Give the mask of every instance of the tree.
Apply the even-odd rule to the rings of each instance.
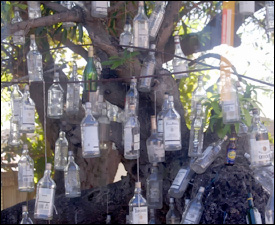
[[[11,80],[10,74],[17,78],[23,78],[26,74],[26,55],[29,45],[28,34],[35,33],[38,47],[43,56],[44,79],[46,83],[46,92],[51,84],[53,76],[52,69],[55,65],[55,60],[49,49],[56,48],[64,57],[65,53],[61,48],[67,45],[74,53],[74,58],[81,57],[87,59],[87,52],[84,46],[79,46],[79,43],[88,44],[93,43],[97,56],[103,61],[109,61],[111,57],[124,58],[124,51],[119,45],[118,37],[124,26],[125,9],[132,18],[137,12],[137,2],[117,1],[111,2],[111,6],[108,10],[108,18],[104,19],[93,18],[90,14],[90,2],[83,2],[83,7],[76,5],[72,10],[68,10],[56,2],[41,1],[42,17],[30,21],[27,16],[26,2],[1,2],[1,21],[2,61],[1,80]],[[137,178],[137,162],[133,160],[127,160],[123,158],[123,147],[121,143],[122,128],[120,123],[111,123],[111,140],[115,143],[117,151],[109,150],[103,153],[102,158],[88,159],[83,159],[81,155],[80,122],[84,115],[84,111],[82,107],[79,114],[73,118],[65,116],[62,120],[67,121],[66,134],[70,144],[69,148],[75,152],[77,162],[81,170],[81,177],[82,197],[74,202],[64,199],[63,173],[56,171],[53,177],[57,184],[56,199],[59,216],[55,218],[53,222],[62,223],[74,222],[72,217],[66,219],[61,216],[65,211],[70,212],[74,211],[73,205],[80,211],[78,223],[102,223],[105,219],[106,193],[109,189],[110,212],[113,211],[114,222],[122,222],[128,210],[127,205],[133,194],[133,185]],[[159,32],[156,45],[158,50],[173,54],[174,48],[172,35],[176,24],[183,15],[191,16],[193,12],[207,18],[207,23],[202,31],[194,33],[188,31],[188,24],[184,23],[182,27],[184,33],[180,46],[188,46],[182,50],[187,55],[208,50],[221,43],[221,19],[220,2],[184,2],[170,1],[167,6],[164,21]],[[174,96],[176,109],[182,116],[181,122],[183,147],[181,152],[166,153],[166,162],[161,165],[164,176],[164,191],[167,204],[167,190],[181,165],[188,163],[186,151],[188,147],[189,133],[184,117],[184,110],[180,97],[179,84],[170,76],[161,76],[155,80],[154,90],[157,94],[156,101],[156,111],[160,111],[164,94],[167,90]],[[143,186],[149,174],[148,170],[150,166],[148,161],[145,142],[150,132],[150,115],[154,114],[154,91],[149,94],[140,93],[139,114],[141,130],[140,177]],[[125,59],[125,63],[111,70],[105,65],[102,75],[105,79],[116,77],[123,78],[124,83],[128,84],[130,75],[139,75],[142,62],[147,53],[141,52],[129,60]],[[104,98],[111,103],[124,109],[125,86],[120,82],[107,82],[102,84]],[[35,102],[40,122],[44,128],[44,111],[43,100],[47,101],[47,94],[43,96],[42,83],[33,83],[30,87],[31,97]],[[47,134],[47,155],[52,156],[55,142],[58,136],[61,120],[55,120],[47,118],[46,126]],[[26,32],[26,44],[20,48],[13,45],[11,38],[13,33],[22,29]],[[111,183],[116,173],[119,162],[122,162],[129,175],[120,182],[106,186],[106,184]],[[162,69],[162,64],[172,59],[170,55],[156,54],[157,62],[157,74],[167,73],[167,70]],[[16,24],[9,25],[14,5],[21,7],[21,15],[24,21]],[[217,135],[211,132],[207,132],[205,146],[217,139]],[[77,25],[67,30],[62,26],[62,22],[75,22]],[[60,69],[62,86],[65,92],[67,77]],[[242,23],[242,18],[238,13],[236,17],[235,32]],[[92,207],[94,218],[87,218],[89,212],[82,209]],[[151,2],[147,2],[147,13],[150,14],[154,6]],[[189,93],[193,90],[196,80],[190,78],[189,83],[191,87]],[[256,2],[256,10],[264,6],[263,2]],[[241,43],[239,37],[235,35],[235,47]],[[196,184],[206,184],[207,181],[201,183],[197,181],[203,176],[196,176]],[[9,221],[6,216],[11,214],[8,210],[4,217],[3,221]],[[30,215],[33,211],[33,199],[30,203]],[[195,189],[187,191],[187,196],[196,191]],[[178,200],[177,205],[182,209],[183,204]],[[167,210],[167,205],[162,210],[163,215]],[[214,130],[218,129],[213,122]],[[210,168],[207,175],[211,176]],[[214,108],[212,115],[216,113]],[[213,108],[209,107],[209,112]]]

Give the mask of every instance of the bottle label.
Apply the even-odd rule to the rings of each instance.
[[[250,151],[251,158],[251,162],[264,162],[270,160],[271,154],[269,140],[261,140],[257,141],[256,139],[250,139],[250,143],[251,153]]]
[[[79,171],[67,171],[69,172],[65,172],[64,182],[65,184],[65,189],[67,193],[71,193],[77,190],[80,190],[79,173]]]
[[[187,224],[196,224],[196,219],[198,215],[198,211],[194,209],[190,208],[189,209],[184,220],[184,223]]]
[[[164,137],[165,145],[175,144],[176,145],[181,144],[180,135],[180,125],[178,121],[174,120],[169,120],[171,121],[166,121],[164,124]]]
[[[49,217],[52,217],[53,213],[53,203],[55,190],[53,189],[43,188],[39,188],[38,192],[37,209],[37,214],[45,215]]]
[[[180,186],[182,182],[185,178],[187,174],[187,170],[185,169],[180,169],[173,182],[171,187],[169,188],[179,189]]]
[[[29,183],[33,183],[34,181],[34,175],[32,167],[30,165],[26,165],[23,169],[22,167],[22,172],[23,182]]]
[[[223,104],[223,111],[226,115],[226,119],[229,120],[231,120],[238,119],[238,115],[236,106],[235,105],[235,101],[224,101]]]
[[[148,207],[144,206],[140,207],[133,207],[132,218],[132,224],[148,224]]]
[[[134,137],[134,150],[139,150],[140,148],[140,134],[138,133],[139,134],[135,134]]]
[[[98,129],[96,126],[86,126],[88,127],[84,127],[83,132],[83,139],[84,137],[83,144],[84,145],[83,150],[85,152],[97,152],[101,151],[99,149]]]
[[[260,212],[258,210],[254,210],[255,220],[256,224],[262,224],[262,221]]]
[[[35,122],[35,106],[27,105],[23,105],[22,116],[22,123],[25,124],[34,124]]]
[[[13,114],[16,118],[17,117],[20,115],[20,99],[14,99],[13,102],[13,110],[12,108],[13,112]]]
[[[160,119],[159,118],[158,123],[157,129],[158,133],[163,133],[163,121],[164,120]]]
[[[149,196],[151,202],[159,202],[160,196],[160,192],[158,184],[153,184],[155,185],[152,185],[150,189]]]
[[[227,163],[230,164],[234,164],[236,156],[236,149],[232,149],[231,148],[227,149]]]
[[[165,152],[163,144],[161,144],[161,146],[155,145],[153,146],[154,150],[154,153],[156,157],[160,158],[165,157]]]
[[[127,151],[131,151],[132,149],[132,129],[130,128],[125,128],[124,131],[124,150]]]

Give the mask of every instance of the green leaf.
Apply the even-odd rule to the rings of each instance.
[[[245,121],[247,126],[251,126],[251,116],[249,112],[249,110],[245,109],[244,110]]]
[[[216,114],[219,115],[221,112],[220,107],[218,103],[219,102],[214,101],[212,102],[211,103],[211,104]]]
[[[24,10],[28,8],[29,7],[25,4],[16,4],[14,5]]]
[[[238,123],[236,123],[234,124],[235,128],[235,131],[238,135],[239,131],[239,127],[241,125]]]

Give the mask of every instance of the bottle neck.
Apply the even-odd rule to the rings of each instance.
[[[29,152],[26,148],[24,151],[23,149],[22,155],[26,156],[26,154],[27,156]]]
[[[196,198],[199,202],[201,200],[203,196],[203,192],[198,192],[196,196]]]
[[[144,4],[142,0],[142,3],[140,0],[139,3],[138,14],[145,14],[144,8]]]
[[[24,212],[22,212],[22,218],[28,218],[28,212],[26,211]]]
[[[170,203],[169,205],[169,209],[172,210],[176,209],[175,208],[174,203]]]
[[[29,91],[25,90],[24,93],[24,99],[28,99],[30,95]]]
[[[69,162],[74,162],[74,156],[69,156],[68,159]]]
[[[50,178],[51,174],[51,170],[45,170],[44,174],[44,178],[50,179],[51,177]]]
[[[169,98],[165,99],[162,106],[162,110],[168,109],[168,105],[169,103],[168,99]]]
[[[131,89],[135,90],[136,88],[136,82],[131,82],[130,85],[130,89]]]
[[[254,207],[254,205],[253,198],[251,193],[248,194],[248,199],[247,199],[249,207]]]
[[[141,188],[138,188],[136,187],[134,192],[136,195],[141,194]]]
[[[253,124],[259,124],[260,122],[260,116],[258,114],[254,114],[253,117]]]
[[[71,77],[73,80],[77,80],[77,69],[75,65],[74,64],[72,73]]]
[[[33,39],[31,39],[30,48],[31,51],[37,50],[37,46],[35,40]]]
[[[17,22],[22,22],[23,21],[21,17],[20,18],[20,14],[18,10],[15,10],[14,13],[14,17]]]
[[[131,24],[125,24],[124,29],[125,32],[127,32],[131,33],[132,27],[131,29]]]
[[[217,147],[222,145],[223,144],[225,140],[224,139],[220,139],[217,143],[216,145]]]
[[[174,107],[174,102],[173,101],[169,101],[168,107],[169,109],[173,109]]]
[[[135,114],[135,110],[131,110],[130,108],[130,115],[131,117],[135,117],[136,115]]]
[[[85,110],[86,116],[91,115],[92,115],[91,112],[91,108],[86,108],[86,112]]]

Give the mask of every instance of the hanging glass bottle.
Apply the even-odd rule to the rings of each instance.
[[[91,104],[90,102],[86,102],[86,114],[81,123],[81,132],[82,152],[83,158],[87,158],[100,157],[99,141],[98,134],[99,133],[98,128],[98,122],[93,116],[91,113]]]
[[[266,15],[265,22],[266,20],[266,30],[270,32],[274,32],[274,1],[265,1]]]
[[[18,163],[18,190],[24,192],[30,192],[34,191],[34,162],[32,158],[30,157],[28,153],[29,153],[27,144],[24,144],[23,147],[22,155]]]
[[[152,163],[164,162],[165,160],[165,152],[163,142],[159,137],[156,128],[156,118],[155,116],[151,116],[151,135],[146,141],[147,151],[149,162]]]
[[[162,107],[162,110],[158,113],[157,118],[157,131],[159,139],[161,139],[163,142],[163,118],[166,113],[167,109],[168,111],[168,106],[169,102],[168,97],[169,96],[168,93],[165,93],[164,95],[164,99]]]
[[[69,151],[68,153],[69,157],[68,159],[68,163],[65,168],[64,173],[65,192],[65,196],[71,198],[73,198],[81,196],[80,178],[79,173],[80,170],[78,165],[76,164],[74,160],[73,151]]]
[[[170,94],[169,98],[168,111],[167,109],[166,113],[163,118],[164,139],[164,145],[165,151],[172,151],[181,150],[181,118],[178,112],[175,110],[174,105],[174,98]]]
[[[270,194],[270,195],[269,199],[265,208],[265,224],[274,224],[274,184],[273,182],[272,190]],[[273,181],[274,183],[274,180]]]
[[[20,120],[20,126],[19,131],[22,133],[33,133],[35,129],[35,104],[31,98],[30,99],[29,87],[27,84],[24,89],[24,93],[22,99],[21,105]]]
[[[134,43],[134,46],[137,47],[145,48],[149,48],[149,29],[148,25],[149,21],[148,18],[145,13],[144,8],[144,1],[139,1],[139,3],[138,14],[134,17],[133,24]]]
[[[32,34],[30,36],[31,43],[30,41],[30,50],[27,55],[27,66],[28,70],[29,82],[38,81],[43,81],[43,70],[42,57],[41,53],[37,50],[37,46],[35,40],[35,36],[36,35]]]
[[[140,124],[135,113],[135,106],[134,104],[130,104],[130,116],[126,122],[125,121],[124,130],[124,157],[127,159],[135,159],[139,158],[140,154]]]
[[[140,182],[136,182],[135,184],[135,188],[134,195],[130,201],[129,202],[129,210],[130,220],[131,224],[148,224],[148,208],[146,200],[141,194],[141,184]]]
[[[161,209],[163,206],[163,192],[162,194],[163,181],[157,165],[157,163],[153,163],[152,167],[151,168],[151,172],[149,176],[146,181],[147,185],[146,196],[147,200],[147,204],[149,208],[157,209]]]
[[[28,7],[28,13],[29,19],[34,19],[39,18],[41,17],[40,2],[38,1],[27,1]]]
[[[91,14],[93,17],[102,18],[107,17],[108,13],[108,11],[107,10],[110,5],[110,1],[92,1],[91,4]]]
[[[107,105],[107,113],[109,120],[115,122],[119,122],[118,119],[118,112],[119,110],[117,106],[110,103],[111,102],[106,101]]]
[[[120,34],[120,43],[118,44],[122,45],[126,45],[130,46],[133,45],[134,37],[132,32],[132,28],[130,22],[130,18],[131,17],[127,16],[124,28],[124,32]],[[129,48],[129,46],[127,49],[128,51],[133,52],[133,48]],[[121,47],[124,49],[127,47]]]
[[[71,10],[73,7],[74,2],[72,1],[61,1],[60,4],[65,7],[69,10]],[[68,29],[68,28],[72,27],[76,25],[74,22],[63,22],[62,26]]]
[[[14,32],[13,36],[11,37],[13,37],[13,41],[14,45],[24,45],[25,43],[25,35],[24,30],[20,30],[15,32]],[[14,7],[14,16],[11,21],[11,25],[12,24],[18,23],[23,21],[19,13],[19,9],[18,7]]]
[[[32,220],[31,219],[28,215],[28,209],[26,205],[23,205],[22,208],[22,219],[20,223],[21,224],[33,224]]]
[[[176,57],[174,57],[172,62],[173,68],[173,72],[175,73],[188,70],[187,69],[187,64],[186,60]],[[180,44],[180,40],[178,35],[176,35],[174,36],[175,48],[175,52],[174,54],[180,57],[186,57],[183,52]],[[189,75],[186,73],[181,73],[177,74],[174,74],[175,79],[180,79],[184,77],[186,77]]]
[[[134,77],[131,79],[130,88],[126,94],[125,101],[125,120],[126,122],[130,115],[130,104],[134,104],[135,106],[135,115],[138,115],[139,101],[139,94],[136,87],[137,83],[137,79]]]
[[[55,143],[55,148],[54,165],[54,169],[57,170],[64,171],[67,165],[68,159],[68,142],[65,135],[65,132],[61,130],[59,133],[59,136]]]
[[[150,51],[148,56],[144,59],[143,64],[141,70],[140,76],[150,76],[154,75],[155,72],[156,62],[155,56],[155,52]],[[145,78],[140,78],[139,82],[138,89],[140,92],[150,92],[151,90],[152,77],[143,77]],[[155,44],[151,44],[150,48],[154,50],[156,47],[156,45]]]
[[[55,199],[56,183],[52,180],[51,175],[51,169],[52,167],[51,163],[47,163],[43,178],[41,178],[37,184],[36,201],[35,200],[34,217],[35,219],[50,220],[52,220],[53,216],[54,199]]]
[[[102,102],[102,115],[98,118],[99,128],[99,133],[100,149],[105,149],[105,150],[109,148],[110,144],[110,137],[109,139],[110,133],[110,122],[108,117],[107,116],[107,106],[106,102]]]
[[[12,146],[19,146],[21,142],[20,140],[19,123],[18,119],[16,119],[13,115],[10,120],[10,131],[9,135],[8,144]]]
[[[67,86],[66,105],[66,113],[69,115],[75,115],[77,114],[79,110],[80,88],[80,83],[68,83]],[[77,66],[75,62],[74,62],[73,66],[73,70],[71,76],[69,80],[69,82],[77,82],[79,81],[77,75]]]
[[[64,102],[63,104],[64,96],[64,91],[60,84],[58,83],[53,83],[48,90],[48,104],[47,111],[48,117],[54,119],[58,119],[62,118],[63,114],[63,108]],[[59,82],[59,72],[55,72],[54,75],[53,82]]]
[[[250,15],[254,13],[255,11],[255,1],[239,1],[239,13],[243,15]]]
[[[179,224],[180,220],[180,215],[179,211],[175,208],[174,202],[174,198],[170,198],[169,201],[169,210],[166,215],[166,224]]]
[[[22,99],[23,95],[18,86],[18,84],[14,84],[13,87],[13,89],[11,95],[11,105],[12,117],[19,121],[20,117],[20,111]],[[18,80],[16,79],[14,79],[14,82],[18,82]]]

